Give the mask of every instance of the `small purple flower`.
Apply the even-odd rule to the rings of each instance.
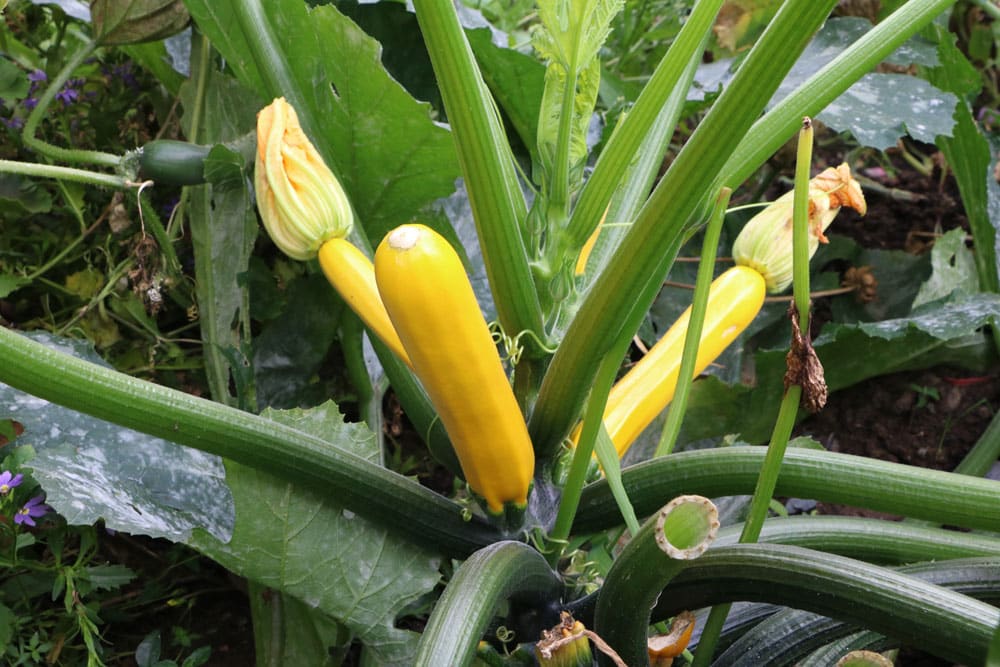
[[[24,524],[32,527],[36,526],[34,519],[45,515],[51,508],[43,503],[44,495],[38,495],[28,500],[21,509],[18,510],[14,517],[15,524]]]
[[[28,97],[23,100],[22,104],[25,110],[29,111],[33,110],[37,106],[38,102],[37,98],[32,97]]]
[[[43,70],[37,69],[28,73],[27,77],[29,81],[33,83],[37,83],[47,81],[47,75]]]
[[[15,487],[19,486],[23,480],[23,475],[21,474],[14,475],[9,471],[0,472],[0,496],[5,496]]]
[[[79,100],[80,96],[80,92],[79,88],[85,83],[85,79],[81,78],[75,78],[69,80],[55,96],[64,106],[69,106]]]
[[[138,90],[140,87],[135,75],[135,70],[132,61],[127,61],[113,66],[110,71],[111,77],[120,80],[123,85],[132,90]]]

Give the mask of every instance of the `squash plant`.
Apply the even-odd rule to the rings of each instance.
[[[490,84],[477,61],[485,48],[450,0],[414,0],[413,7],[436,80],[448,131],[426,121],[396,128],[379,109],[352,107],[354,90],[389,84],[350,75],[353,62],[377,61],[378,51],[335,7],[292,0],[186,0],[195,24],[189,136],[211,149],[159,145],[116,162],[103,153],[89,164],[119,167],[119,176],[66,167],[0,163],[0,170],[129,188],[141,172],[151,180],[191,185],[207,179],[218,196],[242,178],[240,148],[199,115],[220,76],[212,48],[261,107],[278,97],[259,120],[255,158],[256,205],[274,243],[294,259],[318,258],[321,269],[372,334],[371,343],[400,403],[436,458],[465,480],[483,508],[442,495],[349,449],[293,415],[258,416],[230,405],[226,359],[206,356],[215,402],[189,396],[60,354],[0,328],[0,380],[29,393],[120,425],[225,458],[233,487],[250,498],[248,478],[264,473],[285,484],[292,500],[370,523],[403,546],[461,562],[449,575],[419,636],[396,632],[397,645],[368,633],[375,622],[339,605],[324,585],[324,553],[306,553],[309,577],[279,580],[236,547],[254,545],[237,520],[238,546],[196,536],[194,545],[255,583],[279,588],[305,617],[332,619],[358,637],[376,663],[429,665],[643,663],[676,658],[692,638],[688,611],[744,599],[805,609],[846,624],[824,636],[825,644],[859,626],[874,632],[864,646],[904,641],[953,660],[981,664],[997,628],[1000,573],[996,482],[807,449],[784,451],[805,380],[791,380],[770,448],[718,448],[659,456],[621,471],[617,456],[628,447],[602,420],[629,400],[612,391],[626,352],[683,244],[710,219],[691,332],[683,360],[677,342],[646,363],[685,381],[708,362],[695,341],[716,353],[731,339],[718,295],[739,290],[723,281],[708,295],[712,261],[729,194],[827,104],[952,5],[952,0],[909,0],[765,112],[766,106],[836,2],[832,0],[785,0],[657,183],[655,179],[723,0],[698,0],[636,100],[592,161],[586,138],[600,83],[602,46],[623,3],[614,0],[540,1],[532,41],[544,69],[537,119],[504,108],[531,155],[530,174],[520,172]],[[492,339],[446,222],[424,226],[421,208],[452,189],[450,164],[460,166],[497,323]],[[931,526],[859,520],[763,519],[774,493],[842,502],[922,519]],[[808,318],[809,150],[800,155],[794,208],[798,316]],[[783,635],[763,622],[740,640],[764,645],[758,665],[779,654],[794,662],[816,649],[813,636]],[[710,546],[719,529],[719,510],[705,498],[757,490],[741,537]],[[727,646],[739,635],[718,608],[708,621],[697,620],[695,664],[711,664],[719,638]],[[750,304],[735,326],[746,327],[772,277],[766,263],[730,275]],[[193,193],[192,234],[205,236],[212,194]],[[203,327],[207,343],[217,344],[234,315],[229,311]],[[210,246],[202,246],[198,278],[211,282]],[[281,660],[282,642],[272,636],[261,659]],[[824,193],[827,210],[864,204]],[[169,156],[203,162],[178,176]],[[752,265],[785,239],[747,252]],[[585,565],[588,550],[608,556],[604,565]],[[928,562],[919,572],[895,567],[916,560]],[[660,624],[673,616],[684,620],[672,633]],[[943,523],[984,533],[946,533]],[[551,627],[536,656],[528,648]],[[357,144],[382,132],[389,141]],[[376,169],[389,155],[395,172]],[[686,384],[675,379],[680,409]]]

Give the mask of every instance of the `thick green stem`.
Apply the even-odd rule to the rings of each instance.
[[[501,325],[512,337],[523,331],[532,331],[539,340],[545,340],[541,308],[520,229],[527,211],[514,167],[514,161],[504,130],[460,24],[452,0],[415,0],[414,5],[455,140],[489,280]],[[537,356],[539,349],[528,349],[528,356]]]
[[[1000,412],[997,412],[991,420],[985,431],[979,439],[955,469],[955,473],[980,477],[984,476],[1000,458]]]
[[[828,616],[877,631],[951,661],[982,665],[994,629],[1000,621],[1000,610],[993,606],[903,573],[851,559],[792,546],[764,544],[741,544],[712,550],[683,569],[660,597],[654,619],[679,611],[728,601],[741,600],[779,604]]]
[[[563,546],[569,536],[590,465],[595,443],[602,426],[603,416],[608,396],[626,349],[620,348],[609,353],[602,362],[591,391],[567,480],[563,488],[555,524],[549,534],[550,548],[550,562],[555,563],[561,555]]]
[[[726,211],[732,190],[723,187],[718,197],[710,220],[706,228],[697,275],[688,328],[685,334],[684,343],[677,384],[669,413],[661,434],[654,456],[658,457],[666,455],[672,451],[680,430],[694,373],[707,306],[710,285],[713,279],[717,250]]]
[[[471,664],[475,656],[475,651],[500,603],[511,598],[524,598],[536,602],[536,608],[558,601],[562,586],[560,580],[537,551],[523,543],[504,541],[486,547],[471,555],[457,571],[437,603],[420,638],[415,664],[419,667],[465,666]],[[519,637],[519,641],[530,641],[537,638]]]
[[[808,517],[773,517],[768,519],[758,537],[758,542],[798,546],[870,562],[893,565],[922,561],[942,560],[978,556],[995,556],[1000,553],[1000,537],[984,533],[966,533],[913,523],[854,517],[817,515]],[[717,548],[738,543],[742,527],[739,523],[721,529],[712,548]]]
[[[798,664],[813,652],[850,635],[858,626],[812,612],[795,609],[783,609],[760,621],[730,644],[714,661],[715,667],[757,667],[761,656],[767,656],[768,664],[785,665]],[[984,602],[995,603],[1000,592],[1000,559],[995,556],[986,558],[962,558],[945,561],[918,563],[894,569],[899,573]],[[885,644],[899,646],[899,639],[885,638]],[[767,608],[774,609],[770,605],[752,605],[762,612]],[[832,665],[826,662],[817,664]]]
[[[698,496],[682,496],[673,500],[647,521],[639,532],[628,544],[613,564],[598,595],[594,620],[594,630],[616,650],[627,665],[646,665],[648,660],[646,638],[650,611],[662,589],[693,559],[700,557],[712,542],[719,526],[717,509],[708,499]]]
[[[1000,532],[1000,512],[996,512],[996,500],[1000,493],[1000,482],[838,453],[792,447],[786,453],[774,494],[855,506],[957,526]],[[649,515],[666,499],[687,493],[695,493],[709,497],[749,494],[755,486],[766,453],[763,447],[744,446],[681,452],[633,466],[623,471],[624,484],[639,516]],[[620,520],[605,481],[597,481],[584,488],[574,527],[575,533],[592,533],[618,524]]]
[[[117,424],[236,461],[321,493],[361,515],[388,527],[406,539],[454,557],[463,557],[499,538],[497,532],[481,519],[464,520],[462,507],[408,479],[335,447],[323,440],[254,415],[134,378],[54,351],[9,330],[0,328],[0,381],[41,398]]]
[[[130,185],[123,177],[74,168],[6,160],[0,160],[0,172],[77,182],[85,184],[118,189],[124,189]]]

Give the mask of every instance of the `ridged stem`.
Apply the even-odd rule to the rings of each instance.
[[[626,665],[647,665],[648,658],[646,641],[649,613],[661,590],[693,559],[699,558],[712,542],[719,527],[717,510],[710,500],[700,496],[681,496],[671,501],[645,523],[614,562],[598,595],[594,619],[594,630],[618,652]]]
[[[871,563],[894,566],[917,562],[947,561],[964,558],[996,558],[1000,551],[1000,537],[987,534],[966,533],[914,524],[876,519],[838,516],[770,518],[765,524],[759,538],[760,543],[789,545],[842,556]],[[570,603],[567,608],[575,617],[588,625],[592,623],[598,592]],[[732,546],[738,543],[742,525],[734,524],[720,529],[708,551]],[[760,620],[760,612],[751,613],[744,609],[739,615],[752,625]],[[704,628],[700,623],[695,635],[700,636]]]
[[[792,546],[763,544],[741,544],[712,550],[686,567],[671,583],[668,594],[661,594],[654,618],[661,618],[684,609],[695,608],[727,601],[742,600],[779,604],[832,617],[889,635],[904,643],[953,661],[979,665],[984,661],[994,629],[1000,621],[1000,609],[900,572],[850,559]]]
[[[857,628],[852,624],[812,612],[795,609],[783,609],[760,622],[729,645],[713,663],[713,667],[757,667],[761,657],[766,655],[768,663],[777,666],[795,664],[823,646],[850,635]],[[894,571],[987,603],[995,603],[1000,592],[1000,557],[994,556],[987,558],[965,558],[938,562],[920,563],[898,568]]]
[[[566,482],[563,486],[562,493],[555,523],[549,534],[549,561],[554,564],[561,555],[567,539],[570,534],[575,516],[579,505],[580,495],[585,483],[596,441],[602,428],[602,419],[607,402],[607,398],[626,350],[622,347],[609,353],[602,362],[590,394],[586,408],[580,436],[577,443]]]
[[[419,641],[415,663],[417,667],[463,666],[471,664],[475,656],[475,651],[500,603],[511,598],[526,598],[544,602],[558,599],[562,586],[560,580],[537,551],[523,543],[506,541],[493,544],[474,553],[461,565],[437,602]],[[518,637],[522,641],[530,641],[536,638]]]
[[[330,445],[327,441],[251,414],[144,381],[57,352],[6,329],[0,328],[0,381],[35,396],[132,429],[227,458],[321,493],[363,516],[390,528],[405,539],[453,557],[462,557],[498,539],[498,533],[480,518],[464,519],[461,507],[413,481]]]
[[[453,134],[499,319],[508,335],[515,336],[524,331],[532,331],[539,340],[545,340],[541,308],[520,230],[527,211],[514,167],[513,157],[493,101],[483,80],[451,0],[415,0],[414,7],[435,74]]]
[[[727,207],[730,199],[731,189],[723,187],[717,198],[709,223],[706,227],[693,297],[689,322],[685,335],[682,355],[674,398],[654,454],[657,458],[671,453],[680,430],[695,369],[707,306],[710,286],[713,279],[717,250]]]
[[[76,182],[91,185],[120,189],[127,188],[129,184],[123,177],[81,169],[34,163],[6,160],[0,160],[0,173],[8,173]]]
[[[529,427],[537,450],[542,457],[553,454],[577,418],[601,358],[622,339],[631,338],[652,303],[673,260],[689,220],[712,199],[715,176],[729,158],[737,139],[745,133],[835,2],[831,0],[816,0],[809,2],[785,2],[720,98],[697,128],[650,197],[613,256],[581,304],[543,378]]]
[[[996,512],[996,500],[1000,493],[1000,482],[838,453],[799,448],[793,448],[786,452],[774,494],[850,505],[952,525],[1000,532],[1000,512]],[[765,454],[764,447],[741,446],[675,453],[670,456],[645,462],[623,470],[623,480],[638,516],[650,515],[665,499],[686,493],[696,493],[710,497],[747,494],[754,488]],[[574,527],[576,533],[592,533],[615,525],[620,521],[605,481],[597,481],[584,488]]]
[[[793,196],[793,296],[799,319],[799,327],[804,337],[808,338],[811,301],[810,296],[809,253],[809,226],[810,222],[809,209],[810,198],[809,185],[811,172],[814,131],[811,118],[805,117],[798,135],[794,189]]]
[[[767,520],[759,536],[758,542],[792,545],[840,555],[868,562],[896,565],[912,562],[942,560],[976,556],[994,556],[1000,553],[1000,536],[954,531],[914,523],[855,517],[818,515],[806,517],[773,517]],[[712,549],[737,544],[742,525],[736,524],[721,529]]]

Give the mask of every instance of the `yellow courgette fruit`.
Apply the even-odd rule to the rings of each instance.
[[[534,470],[534,453],[522,414],[514,396],[495,345],[461,261],[448,241],[425,225],[407,224],[394,229],[379,245],[374,261],[377,286],[390,318],[417,375],[439,415],[453,445],[469,487],[486,501],[487,509],[496,516],[526,505]]]
[[[363,253],[347,240],[342,238],[334,238],[324,242],[318,253],[318,260],[327,279],[354,312],[359,316],[366,326],[384,342],[396,356],[412,368],[410,360],[390,320],[377,288],[373,264]]]
[[[649,351],[611,390],[604,415],[604,423],[620,457],[624,454],[635,439],[672,400],[677,385],[684,342],[691,311],[689,307]],[[717,277],[711,284],[694,375],[700,374],[751,323],[763,304],[766,289],[764,277],[752,268],[736,265]]]

